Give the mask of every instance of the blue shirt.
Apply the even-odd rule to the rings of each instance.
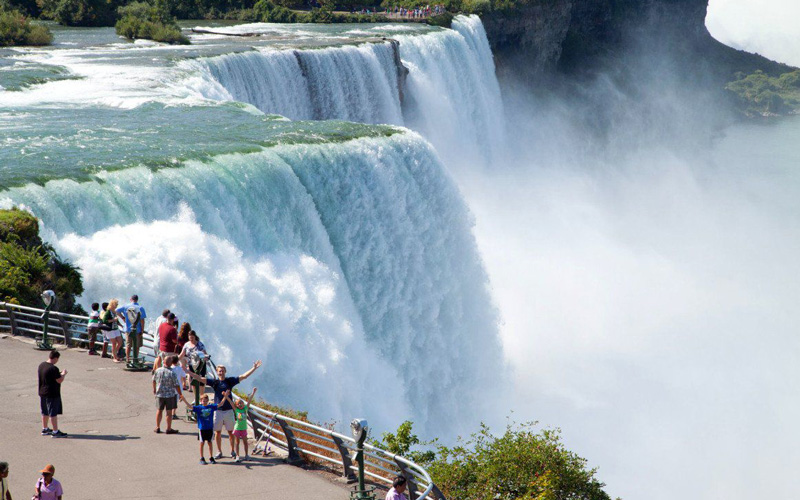
[[[144,320],[147,316],[144,308],[137,303],[131,303],[118,307],[116,310],[117,313],[121,313],[125,319],[125,331],[130,333],[131,329],[130,318],[129,320],[127,313],[128,309],[133,308],[137,308],[140,313],[140,320]],[[141,323],[137,327],[137,333],[141,333]]]
[[[226,400],[223,405],[223,393],[228,390],[232,391],[233,387],[239,383],[240,381],[239,377],[228,377],[222,380],[214,379],[207,379],[208,385],[214,389],[215,395],[215,402],[219,407],[219,411],[223,411],[232,410],[232,406]],[[233,399],[233,394],[231,394],[230,399]]]
[[[197,405],[192,407],[192,411],[196,414],[198,427],[199,430],[213,430],[213,416],[218,407],[215,403],[210,405]]]

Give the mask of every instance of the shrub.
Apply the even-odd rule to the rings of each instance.
[[[30,20],[17,10],[0,9],[0,46],[21,46],[30,45],[37,46],[46,45],[52,42],[52,35],[48,29],[44,26],[35,24],[31,24]]]
[[[150,39],[155,41],[173,44],[188,44],[189,40],[183,35],[174,18],[170,14],[165,3],[159,2],[154,5],[144,2],[134,2],[119,9],[120,18],[115,27],[117,34],[132,40],[137,39]]]
[[[15,209],[0,211],[0,300],[32,306],[41,306],[40,293],[46,289],[54,290],[58,299],[57,310],[79,314],[84,311],[75,304],[75,297],[83,292],[82,279],[78,269],[67,262],[62,261],[52,247],[43,243],[39,235],[39,228],[37,219],[27,212]]]
[[[762,71],[758,70],[748,76],[738,72],[735,76],[736,80],[727,84],[725,88],[735,96],[740,106],[747,114],[782,114],[800,110],[800,70],[785,73],[777,77],[771,77]]]
[[[433,444],[421,442],[412,432],[412,423],[408,421],[402,423],[396,434],[384,433],[381,441],[373,444],[393,453],[404,455],[427,468],[436,484],[448,498],[457,498],[464,500],[609,500],[609,496],[603,491],[604,484],[595,479],[596,470],[587,468],[586,460],[565,449],[558,430],[543,430],[535,433],[535,423],[509,424],[502,436],[494,436],[485,424],[466,441],[461,441],[454,447],[438,446],[435,452],[413,451],[412,446]]]

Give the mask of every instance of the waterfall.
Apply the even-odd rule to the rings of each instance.
[[[428,143],[410,131],[386,137],[357,139],[339,143],[282,145],[247,154],[230,154],[153,171],[139,167],[98,174],[98,181],[81,182],[65,179],[0,192],[0,206],[20,205],[29,209],[43,221],[43,233],[63,255],[81,267],[85,280],[84,302],[126,297],[135,291],[152,312],[168,306],[190,323],[210,345],[217,360],[242,369],[256,357],[263,358],[266,366],[255,382],[279,402],[310,410],[315,415],[344,421],[363,409],[382,429],[397,425],[402,418],[413,418],[425,432],[455,433],[486,399],[481,396],[502,365],[494,311],[464,202]]]
[[[399,102],[398,71],[395,61],[396,44],[386,42],[310,50],[265,50],[223,55],[194,63],[210,74],[220,87],[211,86],[213,91],[206,93],[208,97],[241,101],[252,104],[265,113],[279,114],[295,120],[321,120],[338,119],[368,123],[403,124]]]
[[[264,112],[279,114],[289,118],[321,120],[338,119],[368,123],[388,123],[408,126],[430,141],[451,166],[481,158],[487,161],[503,149],[505,134],[502,102],[493,60],[484,28],[478,16],[456,16],[451,30],[435,30],[423,35],[398,35],[397,41],[305,50],[263,50],[205,58],[190,63],[194,71],[199,71],[207,84],[197,90],[206,97],[224,100],[238,100],[252,104]]]

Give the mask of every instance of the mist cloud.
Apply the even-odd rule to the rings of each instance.
[[[751,52],[756,52],[771,59],[800,67],[800,3],[792,0],[710,0],[706,24],[711,34],[718,40],[728,45]]]

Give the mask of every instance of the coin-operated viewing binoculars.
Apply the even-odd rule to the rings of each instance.
[[[41,341],[37,342],[36,349],[41,350],[52,350],[53,347],[49,340],[48,336],[49,320],[50,310],[56,306],[56,296],[53,290],[44,290],[40,296],[45,305],[45,309],[41,317],[43,321],[43,333]]]
[[[356,441],[357,446],[355,459],[358,467],[358,484],[356,488],[349,493],[352,500],[375,500],[374,487],[366,488],[364,474],[364,443],[368,435],[368,423],[366,419],[355,419],[351,421],[351,432]]]

